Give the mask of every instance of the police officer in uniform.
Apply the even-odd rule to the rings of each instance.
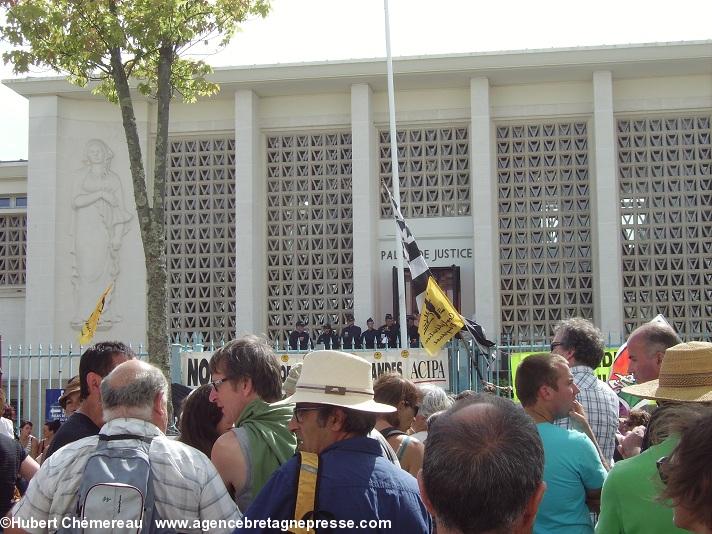
[[[385,315],[385,324],[379,327],[380,347],[397,348],[400,346],[400,339],[399,326],[393,319],[393,315],[389,313]]]
[[[379,341],[379,331],[375,329],[374,324],[374,320],[369,317],[367,321],[367,330],[364,331],[361,336],[361,344],[363,348],[372,350],[376,348],[381,348]]]
[[[322,332],[317,340],[317,345],[322,345],[323,343],[325,349],[339,349],[339,338],[337,334],[332,329],[330,324],[327,323],[322,326]]]
[[[407,332],[409,343],[409,347],[414,348],[420,348],[420,335],[418,331],[418,325],[415,324],[415,316],[411,315],[407,315]]]
[[[341,345],[342,349],[359,349],[362,347],[361,338],[361,328],[354,325],[354,319],[352,315],[348,314],[346,317],[347,325],[341,330]]]
[[[289,336],[289,346],[291,350],[308,350],[309,341],[310,341],[309,333],[305,329],[305,323],[301,321],[297,321],[295,326],[295,330],[292,331]]]

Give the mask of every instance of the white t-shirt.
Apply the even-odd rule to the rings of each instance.
[[[5,434],[14,439],[14,428],[12,422],[8,419],[4,417],[0,417],[0,433]]]
[[[427,437],[428,432],[426,431],[420,431],[411,435],[411,437],[416,439],[421,442],[424,443]]]

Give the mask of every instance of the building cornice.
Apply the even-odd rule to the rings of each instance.
[[[712,74],[712,40],[700,41],[512,51],[469,53],[393,58],[398,90],[412,90],[445,87],[468,87],[471,78],[488,77],[492,86],[590,80],[594,72],[602,70],[611,71],[614,79]],[[239,89],[251,89],[261,96],[348,91],[351,84],[368,83],[375,91],[386,90],[385,58],[364,59],[224,67],[217,67],[209,79],[221,85],[223,97]],[[3,83],[22,96],[59,95],[76,98],[97,98],[86,89],[69,84],[64,77],[28,78],[5,79]]]

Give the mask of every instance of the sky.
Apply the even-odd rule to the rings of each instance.
[[[645,43],[712,39],[712,0],[600,0],[586,2],[567,0],[487,0],[389,0],[392,57],[419,55]],[[272,0],[272,10],[266,19],[249,19],[227,48],[218,52],[207,48],[198,56],[215,66],[286,63],[386,57],[384,0]],[[0,160],[27,159],[27,101],[0,84]],[[11,67],[0,62],[0,79],[13,77]],[[48,76],[54,73],[37,69],[31,76]],[[9,49],[7,43],[0,43],[0,53]]]

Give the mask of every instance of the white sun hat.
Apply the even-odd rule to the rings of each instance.
[[[305,356],[301,373],[297,382],[295,392],[292,396],[282,401],[290,403],[308,403],[332,405],[362,411],[376,413],[387,413],[396,411],[396,407],[373,401],[374,395],[371,364],[363,358],[344,352],[329,350],[320,350],[311,352]]]

